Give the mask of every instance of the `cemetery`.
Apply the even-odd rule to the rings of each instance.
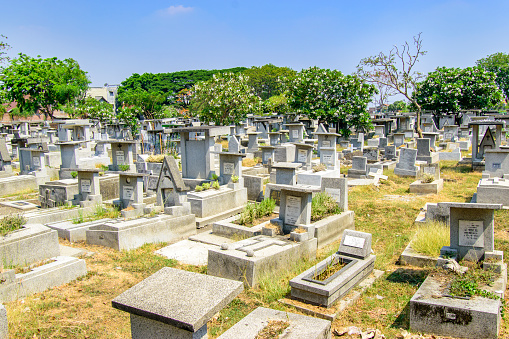
[[[0,338],[324,338],[398,339],[437,338],[509,338],[506,298],[509,239],[509,160],[507,96],[500,80],[502,68],[485,65],[493,56],[479,60],[475,69],[438,68],[426,76],[412,69],[423,54],[420,33],[402,48],[361,60],[354,75],[312,66],[299,72],[271,64],[261,67],[133,75],[120,84],[91,88],[87,76],[72,59],[34,59],[21,53],[19,59],[3,58],[6,36],[0,38],[0,93],[3,120],[0,124]],[[56,70],[60,73],[40,90],[26,74],[42,80]],[[157,12],[161,16],[194,11],[181,5]],[[394,94],[407,99],[385,103]],[[30,71],[21,61],[31,62]]]

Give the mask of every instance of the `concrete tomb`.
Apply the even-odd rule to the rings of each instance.
[[[305,170],[309,170],[311,169],[311,165],[312,151],[314,148],[314,146],[306,144],[300,143],[294,143],[295,147],[295,158],[294,162],[302,164],[302,168]]]
[[[430,145],[431,139],[427,138],[417,138],[417,155],[416,160],[420,161],[424,161],[430,164],[433,163],[437,163],[439,160],[439,154],[435,152],[431,152],[430,150],[431,146]]]
[[[348,169],[348,177],[351,178],[366,178],[367,172],[367,157],[355,156],[352,159],[352,168]]]
[[[304,141],[304,124],[300,123],[289,123],[284,125],[289,129],[289,142],[294,143],[303,143]]]
[[[345,295],[358,284],[373,272],[376,256],[371,254],[371,234],[346,229],[343,234],[338,252],[290,280],[291,292],[291,296],[309,303],[330,307]],[[323,279],[319,276],[326,270],[336,265],[344,266],[331,276]]]
[[[237,281],[165,267],[149,277],[113,299],[112,306],[118,309],[129,313],[131,322],[131,337],[135,339],[158,338],[185,338],[194,339],[207,338],[207,322],[243,291],[243,284]]]

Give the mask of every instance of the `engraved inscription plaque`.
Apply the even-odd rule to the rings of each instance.
[[[459,220],[459,245],[461,246],[484,247],[483,221],[477,221]]]

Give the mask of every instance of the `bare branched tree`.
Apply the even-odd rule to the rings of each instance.
[[[395,45],[388,54],[381,52],[377,55],[362,59],[357,67],[357,74],[370,83],[377,84],[377,87],[384,86],[389,87],[389,95],[401,94],[407,98],[417,109],[417,116],[416,129],[419,137],[422,137],[422,131],[420,127],[421,115],[421,107],[418,103],[412,96],[417,84],[425,77],[422,73],[418,72],[414,68],[420,57],[428,53],[422,50],[422,45],[421,32],[418,35],[413,37],[413,47],[407,41],[399,47]]]

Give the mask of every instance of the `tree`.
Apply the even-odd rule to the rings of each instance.
[[[43,59],[39,57],[33,58],[24,54],[19,54],[18,58],[12,60],[10,65],[2,70],[0,76],[0,90],[3,91],[6,99],[11,102],[16,102],[21,113],[29,113],[38,111],[44,114],[45,118],[49,117],[53,118],[54,110],[58,109],[59,107],[83,98],[90,82],[85,72],[81,70],[78,63],[72,59],[59,60],[55,57],[53,58]]]
[[[288,98],[283,94],[278,94],[280,95],[275,95],[271,97],[264,101],[263,102],[263,110],[264,112],[273,113],[284,114],[288,112],[289,110],[288,102]]]
[[[408,110],[407,106],[405,102],[401,100],[399,100],[392,103],[388,106],[388,111],[391,112],[407,112]]]
[[[226,73],[221,73],[213,76],[210,80],[202,82],[196,83],[192,90],[194,94],[191,101],[190,112],[200,117],[200,118],[205,123],[213,122],[217,125],[224,125],[237,124],[244,120],[249,112],[255,112],[259,111],[260,105],[260,99],[254,92],[253,88],[248,85],[248,77],[242,74]]]
[[[287,67],[278,67],[272,64],[268,64],[261,67],[254,66],[244,71],[244,72],[249,78],[248,84],[253,87],[255,94],[259,96],[263,100],[267,100],[271,97],[282,94],[282,90],[280,80],[282,78],[290,78],[296,75],[297,72]]]
[[[108,102],[96,100],[97,99],[91,97],[87,97],[74,104],[70,104],[66,105],[63,109],[70,117],[75,118],[87,118],[94,119],[98,120],[103,123],[111,123],[115,116],[113,109],[113,105],[108,103]]]
[[[422,131],[420,127],[421,115],[421,108],[416,99],[412,97],[412,93],[416,87],[416,84],[424,77],[421,73],[415,70],[416,63],[418,62],[420,57],[426,54],[422,49],[422,44],[421,33],[413,38],[414,42],[413,50],[407,41],[400,47],[394,46],[387,55],[383,51],[377,55],[362,59],[357,67],[357,74],[370,83],[375,83],[384,85],[392,89],[394,94],[398,93],[403,95],[408,100],[417,107],[417,119],[416,128],[420,138],[422,135]]]
[[[122,104],[125,106],[135,106],[137,111],[138,111],[147,119],[159,119],[164,116],[163,109],[163,105],[166,100],[166,97],[163,93],[154,91],[146,91],[138,88],[137,90],[127,92],[123,96]]]
[[[118,109],[117,115],[117,119],[122,123],[126,124],[131,130],[133,136],[137,134],[139,130],[139,117],[141,113],[138,107],[127,107],[123,106]]]
[[[476,65],[481,67],[488,71],[492,72],[496,74],[496,81],[499,87],[503,91],[506,101],[509,101],[509,54],[505,54],[500,52],[488,56],[488,57],[481,59],[476,62]]]
[[[148,92],[156,92],[164,94],[166,99],[163,104],[168,105],[173,104],[177,93],[184,89],[189,89],[193,87],[196,82],[210,80],[214,74],[227,72],[238,73],[245,71],[248,68],[242,67],[218,70],[192,70],[169,73],[145,73],[141,75],[135,74],[123,81],[118,89],[118,98],[120,102],[125,101],[124,96],[129,93],[134,91],[141,90]]]
[[[372,97],[376,92],[375,86],[366,83],[361,79],[354,75],[344,75],[338,70],[321,69],[317,67],[311,67],[300,72],[287,84],[287,88],[290,108],[308,116],[313,119],[317,119],[330,123],[335,122],[338,126],[338,133],[349,137],[351,127],[359,129],[367,129],[371,128],[371,121],[366,108]]]
[[[437,116],[448,112],[456,114],[461,110],[490,108],[498,104],[502,98],[502,93],[498,87],[495,74],[480,67],[469,67],[464,69],[440,67],[434,71],[429,73],[426,79],[418,84],[416,91],[414,93],[414,98],[423,109],[434,110]]]
[[[3,35],[0,34],[0,64],[4,63],[4,62],[9,60],[9,59],[6,55],[6,51],[10,49],[11,47],[9,44],[4,41],[3,40],[3,39],[7,39],[7,37]]]

